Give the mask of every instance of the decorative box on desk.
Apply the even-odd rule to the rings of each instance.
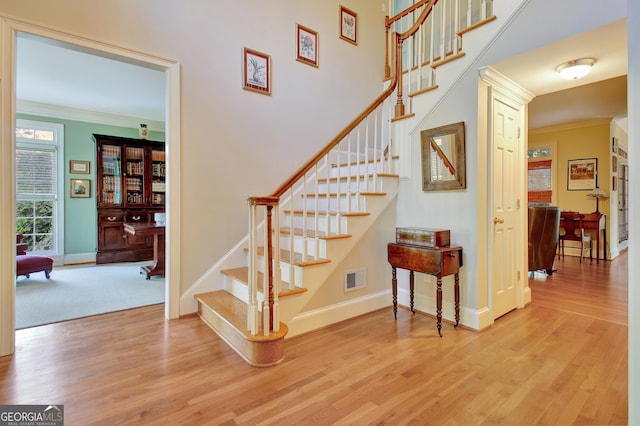
[[[403,227],[401,228],[396,228],[396,243],[403,244],[409,244],[428,247],[448,247],[450,244],[450,230],[424,228],[408,227]]]

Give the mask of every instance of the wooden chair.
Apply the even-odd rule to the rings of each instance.
[[[565,241],[575,241],[580,243],[580,261],[581,263],[587,249],[589,252],[591,262],[592,260],[592,247],[591,236],[585,235],[583,221],[584,215],[577,212],[561,212],[561,223],[563,223],[559,238],[562,257],[564,258]],[[563,229],[565,233],[561,233]]]

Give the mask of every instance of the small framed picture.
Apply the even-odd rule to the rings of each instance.
[[[357,14],[354,12],[340,5],[340,38],[357,46]]]
[[[567,188],[569,191],[574,190],[591,190],[596,188],[597,184],[597,173],[598,169],[597,158],[586,158],[580,159],[568,160],[568,181]]]
[[[269,55],[247,48],[243,48],[243,89],[253,91],[264,94],[269,95],[271,94],[271,59]]]
[[[617,154],[618,152],[618,142],[617,138],[613,137],[612,140],[612,152]]]
[[[90,198],[91,190],[91,181],[88,179],[70,179],[70,198]]]
[[[306,64],[318,67],[319,57],[318,58],[319,38],[317,32],[307,27],[298,24],[296,25],[297,45],[297,55],[296,60]]]
[[[79,174],[89,174],[90,172],[90,161],[70,160],[70,173]]]

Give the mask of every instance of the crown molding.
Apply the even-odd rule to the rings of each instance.
[[[567,123],[551,126],[533,129],[528,130],[529,135],[535,135],[554,132],[561,131],[571,130],[575,129],[588,127],[593,126],[606,125],[610,125],[613,119],[610,117],[608,118],[594,119]]]
[[[162,121],[152,120],[145,118],[126,116],[80,109],[50,104],[21,100],[16,100],[16,110],[18,113],[42,116],[60,119],[71,120],[99,124],[130,128],[138,128],[141,123],[146,123],[151,131],[165,132],[165,123]]]

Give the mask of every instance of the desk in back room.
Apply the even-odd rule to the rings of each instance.
[[[594,231],[596,246],[596,257],[597,263],[599,263],[600,255],[600,235],[602,232],[603,244],[603,260],[606,260],[607,252],[606,220],[606,215],[601,213],[584,213],[583,224],[585,230],[590,230]],[[563,221],[561,218],[560,227],[563,228]]]

